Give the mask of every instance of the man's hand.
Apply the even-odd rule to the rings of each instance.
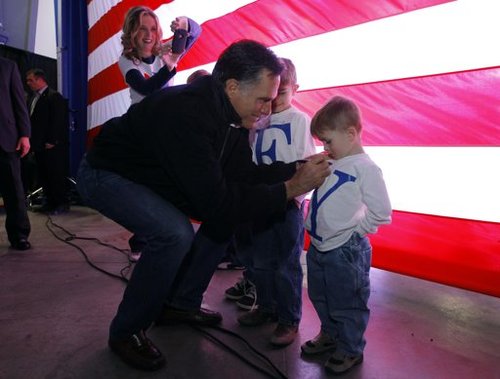
[[[307,162],[302,164],[292,178],[285,182],[286,191],[287,193],[287,199],[290,200],[300,195],[308,192],[321,185],[326,177],[330,176],[330,171],[327,157],[323,154],[317,154],[308,158]]]
[[[23,157],[29,152],[30,148],[30,142],[28,137],[20,137],[16,146],[16,151],[20,151],[20,156]]]

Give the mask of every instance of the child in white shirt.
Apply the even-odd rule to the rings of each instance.
[[[301,346],[303,354],[318,354],[330,350],[335,350],[325,364],[327,370],[336,374],[344,373],[363,360],[363,353],[366,342],[364,336],[369,317],[368,299],[370,294],[369,274],[372,249],[367,234],[375,233],[379,225],[390,223],[392,210],[381,170],[363,150],[361,139],[362,124],[360,111],[353,101],[336,95],[314,115],[311,124],[311,133],[320,140],[332,161],[331,174],[320,187],[313,192],[305,225],[312,240],[306,257],[307,267],[308,293],[321,322],[321,330],[316,337]]]
[[[300,256],[303,249],[304,219],[302,207],[304,195],[289,201],[286,212],[253,226],[252,244],[241,248],[241,254],[251,258],[251,267],[246,261],[247,271],[251,271],[252,280],[256,287],[258,308],[254,309],[238,318],[239,323],[246,326],[260,325],[268,321],[279,321],[269,342],[277,347],[289,345],[296,337],[301,316],[302,300],[302,281],[303,277]],[[259,165],[272,163],[278,161],[287,163],[301,160],[315,154],[315,144],[309,129],[310,117],[292,106],[292,100],[298,88],[295,67],[289,59],[282,58],[283,70],[277,96],[272,102],[272,113],[268,124],[262,128],[252,131],[251,139],[254,162]]]

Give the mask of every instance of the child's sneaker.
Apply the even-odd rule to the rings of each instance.
[[[247,291],[245,295],[239,299],[236,303],[238,307],[242,309],[251,311],[252,310],[256,307],[257,299],[256,287],[249,281],[248,280],[249,286],[247,287]]]
[[[330,337],[327,333],[321,331],[318,335],[312,339],[304,343],[301,347],[302,353],[309,355],[320,354],[327,351],[332,350],[336,348],[336,344],[335,340]]]
[[[242,298],[246,295],[250,288],[253,288],[254,286],[250,281],[245,279],[246,278],[243,278],[239,281],[233,286],[229,288],[225,291],[225,297],[231,300],[238,300]]]
[[[362,363],[363,359],[363,355],[356,356],[352,357],[346,356],[345,354],[338,351],[335,351],[325,364],[325,367],[328,372],[335,374],[341,374],[346,372],[356,365]]]

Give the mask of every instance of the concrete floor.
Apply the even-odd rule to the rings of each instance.
[[[148,334],[167,357],[167,367],[157,372],[147,373],[130,368],[117,359],[107,348],[107,330],[122,294],[125,283],[91,268],[76,246],[81,247],[92,263],[119,276],[128,263],[125,254],[90,240],[71,240],[70,234],[52,224],[47,216],[30,212],[32,250],[21,252],[9,249],[3,226],[5,215],[0,212],[0,358],[0,378],[10,379],[21,378],[180,378],[228,378],[249,379],[279,377],[238,339],[216,330],[207,330],[271,375],[265,374],[245,363],[208,337],[188,326],[153,327]],[[371,320],[366,334],[367,344],[364,363],[342,377],[348,378],[415,379],[500,379],[500,299],[380,270],[372,269]],[[304,291],[303,315],[299,338],[286,349],[272,349],[267,340],[273,328],[271,324],[255,328],[241,328],[235,320],[240,312],[235,305],[223,298],[224,290],[239,278],[241,271],[220,271],[216,272],[205,298],[206,304],[224,314],[223,327],[239,334],[265,355],[289,378],[328,378],[321,365],[328,355],[312,359],[300,358],[300,344],[316,335],[319,321]],[[70,213],[51,217],[53,222],[79,237],[92,237],[121,248],[126,248],[129,233],[97,213],[84,207],[73,207]],[[66,243],[57,239],[51,231],[61,239],[69,239]]]

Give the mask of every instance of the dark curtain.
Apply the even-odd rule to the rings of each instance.
[[[58,3],[61,4],[61,37],[60,40],[62,45],[58,46],[60,52],[62,85],[62,94],[69,99],[71,133],[70,134],[70,173],[72,177],[75,177],[81,159],[85,152],[85,145],[87,130],[87,34],[88,30],[87,1],[81,0],[63,1],[59,2],[55,0],[56,14],[58,14]]]

